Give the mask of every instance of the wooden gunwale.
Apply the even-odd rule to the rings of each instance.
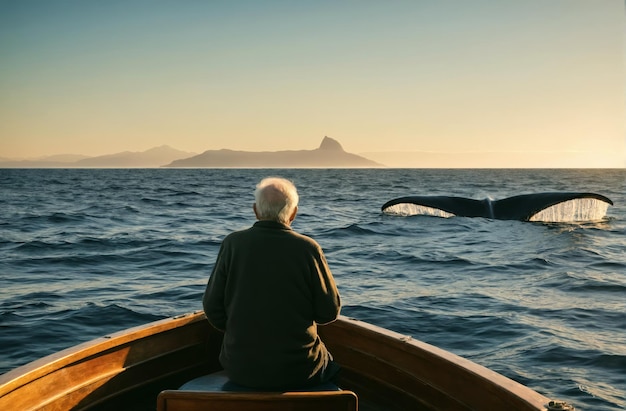
[[[206,326],[203,313],[199,312],[158,321],[104,336],[50,355],[25,365],[0,376],[0,409],[86,409],[124,392],[146,386],[153,382],[198,366],[202,361],[202,356],[191,356],[189,352],[201,354],[211,338],[215,338],[217,332]],[[169,334],[176,337],[180,334],[188,338],[172,338]]]
[[[442,401],[446,403],[445,409],[476,410],[506,409],[535,411],[544,410],[550,399],[533,390],[485,367],[446,351],[404,335],[366,323],[344,317],[329,326],[319,327],[322,338],[338,362],[345,368],[358,375],[367,376],[369,380],[369,387],[365,390],[370,391],[378,387],[385,386],[399,396],[410,397],[424,409],[441,409]]]

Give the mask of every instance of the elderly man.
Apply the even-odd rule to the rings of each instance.
[[[295,232],[290,226],[297,213],[298,195],[295,187],[290,181],[280,178],[266,178],[257,185],[253,209],[258,221],[250,228],[232,233],[225,238],[221,246],[203,298],[203,305],[207,318],[214,327],[224,332],[224,340],[220,355],[220,361],[231,381],[244,386],[260,389],[296,389],[321,384],[331,379],[339,368],[335,363],[317,333],[317,325],[334,321],[340,313],[340,298],[335,282],[321,248],[313,239]]]

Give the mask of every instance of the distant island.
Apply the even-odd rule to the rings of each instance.
[[[358,155],[345,152],[338,141],[326,136],[317,149],[309,150],[262,152],[237,151],[225,149],[217,150],[208,150],[201,154],[180,151],[165,145],[141,152],[133,152],[127,151],[119,153],[93,157],[74,155],[57,155],[34,160],[22,160],[0,159],[0,168],[152,168],[163,167],[174,168],[178,167],[191,168],[365,168],[384,167],[383,165]]]
[[[313,150],[294,150],[267,152],[260,152],[238,151],[224,149],[220,150],[208,150],[201,154],[188,158],[174,161],[164,167],[181,167],[196,168],[200,167],[213,168],[362,168],[385,167],[380,164],[361,156],[344,151],[340,143],[332,138],[325,136],[318,148]]]

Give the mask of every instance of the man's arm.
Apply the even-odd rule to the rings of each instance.
[[[223,252],[224,245],[222,244],[219,251],[218,256],[207,285],[203,298],[203,309],[208,320],[217,330],[225,331],[227,316],[225,308],[225,293],[226,277]]]
[[[341,306],[340,296],[334,279],[321,248],[318,248],[318,252],[314,260],[313,291],[313,297],[315,321],[319,324],[325,324],[336,320],[339,314]]]

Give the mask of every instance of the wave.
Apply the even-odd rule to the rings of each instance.
[[[362,227],[357,224],[351,224],[344,227],[337,228],[333,228],[317,234],[327,236],[331,238],[335,237],[339,238],[360,236],[363,235],[372,235],[377,234],[376,231]]]
[[[40,230],[54,226],[73,224],[79,225],[87,221],[86,215],[61,212],[52,212],[50,213],[22,215],[18,217],[6,222],[8,225]]]
[[[624,309],[623,297],[626,286],[624,251],[626,198],[622,190],[624,171],[538,170],[316,170],[173,170],[22,170],[3,174],[0,258],[2,282],[0,304],[0,369],[4,370],[62,348],[115,331],[163,317],[201,309],[201,298],[223,236],[253,224],[252,191],[261,174],[282,174],[298,183],[302,206],[293,228],[316,239],[323,247],[345,303],[343,313],[449,349],[533,387],[548,396],[573,402],[578,409],[608,410],[623,407],[626,401],[617,394],[623,386]],[[607,219],[594,225],[532,224],[484,219],[388,218],[380,213],[380,199],[410,193],[502,198],[524,192],[533,192],[538,185],[544,190],[599,191],[615,200]],[[544,364],[542,354],[556,357]]]
[[[605,270],[595,272],[591,271],[577,272],[561,270],[544,274],[540,279],[540,285],[545,288],[552,289],[556,288],[565,292],[581,293],[585,294],[592,293],[596,296],[596,293],[621,294],[626,293],[626,278],[619,274],[623,270],[615,270],[615,274],[611,275]],[[626,265],[620,263],[618,264],[611,264],[602,267],[612,270],[616,268],[626,267]],[[590,269],[594,264],[589,264]]]

